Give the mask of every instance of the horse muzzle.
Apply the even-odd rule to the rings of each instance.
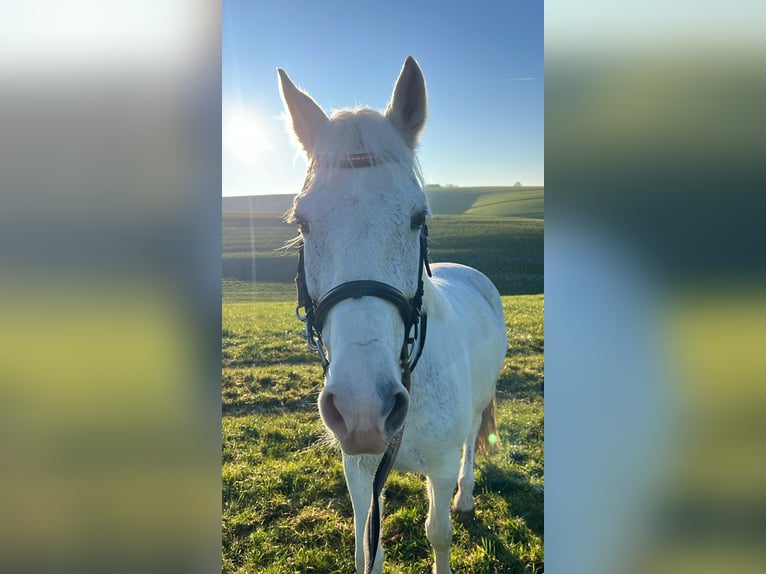
[[[409,396],[402,384],[393,382],[377,389],[377,393],[370,393],[374,396],[361,397],[346,386],[338,384],[328,385],[321,394],[319,400],[320,414],[325,424],[338,440],[344,453],[351,455],[366,454],[384,454],[391,436],[401,428],[405,421],[409,405]]]

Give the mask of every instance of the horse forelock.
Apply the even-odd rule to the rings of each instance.
[[[421,171],[415,154],[407,145],[399,132],[388,119],[377,111],[367,108],[353,110],[343,110],[335,112],[319,136],[315,152],[311,160],[315,168],[320,167],[343,169],[354,163],[354,158],[362,154],[368,157],[370,165],[398,164],[405,167],[414,175],[421,187],[423,183]]]
[[[303,196],[310,192],[316,185],[333,189],[339,172],[348,170],[350,166],[355,165],[357,156],[364,155],[368,160],[369,166],[388,167],[393,177],[403,177],[413,179],[423,194],[423,204],[428,207],[427,197],[422,191],[425,184],[421,169],[416,155],[411,148],[407,145],[398,131],[388,119],[377,111],[367,108],[351,110],[341,110],[334,113],[318,137],[315,152],[309,159],[309,165],[302,189],[295,199],[293,208],[285,214],[285,221],[294,222],[295,203]]]

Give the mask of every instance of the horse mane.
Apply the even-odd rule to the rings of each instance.
[[[438,278],[430,278],[424,276],[424,286],[423,307],[426,314],[433,316],[437,316],[443,319],[448,319],[450,312],[449,304],[440,290],[435,287],[434,283],[440,281]]]

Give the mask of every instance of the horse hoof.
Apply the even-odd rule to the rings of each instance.
[[[474,509],[469,509],[471,510],[465,511],[455,510],[453,514],[454,514],[454,519],[459,523],[464,525],[469,523],[473,520],[474,516]]]

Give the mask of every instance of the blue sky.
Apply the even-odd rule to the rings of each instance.
[[[222,19],[223,195],[296,193],[302,184],[307,162],[288,138],[277,83],[276,67],[281,67],[329,113],[337,109],[360,106],[384,109],[404,59],[411,54],[419,61],[425,75],[429,98],[429,118],[419,147],[419,157],[427,183],[473,185],[543,184],[543,0],[417,1],[367,2],[363,0],[288,1],[224,1]]]

